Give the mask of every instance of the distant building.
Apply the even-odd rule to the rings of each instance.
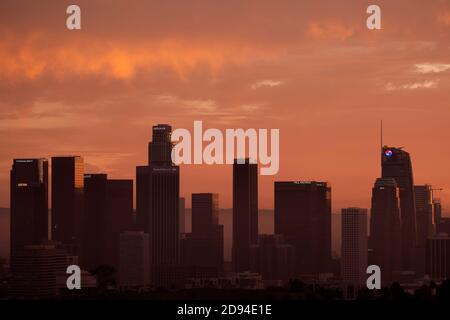
[[[48,225],[48,161],[45,159],[14,159],[10,175],[10,236],[11,256],[13,256],[16,249],[21,250],[27,245],[36,245],[48,240],[49,236]]]
[[[259,235],[258,245],[252,245],[251,250],[251,271],[261,274],[263,280],[272,281],[279,280],[283,283],[287,283],[291,279],[295,278],[295,249],[292,245],[284,243],[284,237],[281,235]]]
[[[388,282],[392,280],[394,272],[401,270],[401,248],[401,228],[400,207],[399,190],[396,180],[392,178],[378,178],[372,190],[372,199],[370,229],[370,246],[373,251],[371,254],[371,260],[368,264],[374,264],[379,266],[383,272],[382,281]]]
[[[395,180],[399,190],[401,223],[402,233],[402,270],[415,270],[417,258],[416,250],[417,246],[417,222],[415,204],[414,187],[413,172],[411,158],[408,152],[400,148],[384,146],[382,150],[382,178],[391,178]]]
[[[224,242],[223,225],[219,225],[219,209],[218,194],[207,193],[192,194],[192,233],[184,234],[181,240],[181,261],[184,266],[216,267],[218,273],[223,270],[224,260]]]
[[[52,204],[51,208],[52,216],[51,222],[52,226],[52,240],[60,242],[65,245],[69,253],[78,255],[81,254],[81,248],[84,206],[83,208],[84,194],[84,166],[83,159],[78,156],[69,156],[65,157],[53,157],[51,162],[52,172],[51,178],[52,182]]]
[[[442,217],[436,227],[436,232],[437,234],[441,233],[445,233],[449,235],[450,235],[450,218],[446,217]]]
[[[434,214],[433,195],[432,186],[428,185],[419,185],[414,187],[417,225],[417,234],[416,265],[415,271],[422,275],[425,273],[425,260],[426,243],[427,239],[435,234]]]
[[[232,256],[234,272],[244,272],[250,270],[250,249],[251,245],[257,244],[258,238],[258,173],[257,164],[248,159],[235,159],[233,166],[233,213]]]
[[[435,222],[437,228],[438,223],[439,224],[442,217],[442,209],[441,200],[438,198],[434,198],[433,201],[434,223]]]
[[[58,293],[57,276],[65,273],[68,266],[67,254],[66,250],[58,248],[55,244],[47,243],[49,244],[23,246],[25,248],[16,250],[11,266],[12,278],[10,295],[17,298],[48,298],[55,297]]]
[[[149,235],[141,231],[128,231],[120,234],[120,257],[119,280],[120,286],[130,287],[133,286],[147,286],[150,282],[149,272],[150,268],[149,261]]]
[[[104,231],[103,258],[105,264],[113,266],[118,272],[119,268],[120,236],[120,234],[126,230],[130,230],[133,224],[133,180],[107,179],[106,196],[106,214],[104,225]]]
[[[327,182],[305,181],[292,181],[288,182],[275,182],[275,234],[280,234],[284,235],[286,242],[294,246],[296,253],[296,274],[310,274],[317,275],[320,273],[329,272],[331,268],[331,188]]]
[[[185,199],[184,197],[180,197],[179,202],[179,233],[181,234],[186,232],[185,229],[185,223],[186,212],[185,203]]]
[[[425,247],[426,239],[434,235],[435,230],[434,213],[433,193],[431,185],[418,185],[414,186],[415,200],[416,210],[417,224],[418,244],[419,248],[421,246]]]
[[[439,235],[431,237],[427,239],[426,250],[426,272],[432,279],[436,281],[440,281],[450,279],[450,237],[444,233],[439,234]]]
[[[351,285],[355,288],[365,284],[367,276],[366,271],[368,263],[368,245],[367,214],[367,209],[357,208],[352,207],[350,208],[343,208],[341,215],[342,244],[341,255],[341,273],[343,282],[347,285]]]
[[[119,265],[119,239],[120,233],[130,229],[132,225],[133,213],[133,180],[108,180],[106,174],[86,174],[84,177],[85,190],[84,195],[85,216],[83,222],[83,247],[81,263],[88,270],[92,270],[103,264],[111,266],[118,271]]]
[[[82,253],[80,261],[83,268],[87,270],[92,271],[104,262],[102,258],[104,239],[105,241],[104,233],[107,214],[106,210],[107,206],[106,188],[107,188],[107,174],[84,174],[84,211],[83,228]]]
[[[162,272],[167,268],[171,269],[179,264],[179,247],[180,235],[179,231],[180,221],[179,213],[180,205],[179,195],[180,183],[180,174],[178,166],[173,165],[171,158],[171,153],[173,145],[171,141],[171,126],[164,124],[159,124],[152,127],[152,140],[149,144],[148,166],[137,166],[136,171],[136,215],[138,228],[149,234],[150,269],[151,285],[160,286],[164,283]]]

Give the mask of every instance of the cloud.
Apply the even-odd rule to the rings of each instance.
[[[209,99],[205,100],[199,99],[183,99],[176,96],[170,95],[161,95],[156,98],[156,102],[159,103],[182,109],[183,112],[187,112],[191,114],[204,115],[216,115],[221,112],[218,112],[218,107],[217,103],[213,100]]]
[[[284,84],[284,82],[283,81],[273,80],[261,80],[251,85],[252,90],[253,89],[257,89],[263,87],[274,87],[279,86]]]
[[[342,24],[325,22],[326,23],[312,23],[309,25],[307,33],[308,37],[314,40],[336,40],[343,41],[349,38],[354,34],[354,30],[352,27],[346,26]]]
[[[444,72],[448,70],[450,70],[450,64],[436,63],[424,63],[422,64],[415,64],[416,72],[425,74],[428,73],[439,73]]]
[[[450,26],[450,12],[444,12],[439,15],[438,20],[439,22],[445,25]]]
[[[425,89],[429,89],[436,88],[438,83],[438,80],[425,80],[427,81],[409,83],[401,85],[394,85],[394,84],[390,82],[386,84],[385,88],[387,91],[406,90]]]
[[[56,42],[49,44],[41,33],[32,33],[27,35],[22,39],[16,35],[1,35],[0,50],[0,73],[2,77],[13,78],[24,78],[30,80],[49,75],[61,80],[73,76],[100,76],[123,80],[133,79],[140,72],[151,72],[162,68],[172,70],[182,78],[199,66],[205,66],[213,73],[221,69],[226,64],[240,64],[257,59],[264,59],[276,55],[275,51],[263,50],[233,42],[196,42],[173,38],[152,41],[130,42],[126,40],[85,39],[76,41],[69,41],[63,38]]]

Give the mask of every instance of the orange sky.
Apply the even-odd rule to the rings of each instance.
[[[370,207],[371,186],[379,173],[379,121],[384,118],[386,143],[405,147],[412,155],[416,184],[428,183],[445,189],[438,194],[444,201],[444,207],[450,206],[450,89],[450,2],[446,0],[346,1],[236,1],[180,1],[97,1],[44,1],[2,0],[0,4],[0,178],[0,206],[9,206],[9,170],[13,158],[76,154],[84,156],[89,172],[107,172],[111,178],[134,178],[136,165],[145,164],[152,124],[169,123],[175,127],[192,128],[194,120],[203,120],[204,127],[224,128],[280,128],[280,170],[278,176],[260,176],[260,208],[273,208],[273,180],[328,180],[333,186],[333,212],[344,206]],[[231,168],[226,166],[182,166],[181,193],[189,199],[192,192],[219,192],[221,207],[231,207]],[[69,31],[65,29],[66,6],[77,3],[82,9],[82,31]],[[367,4],[378,4],[382,10],[382,31],[368,31],[365,25]]]

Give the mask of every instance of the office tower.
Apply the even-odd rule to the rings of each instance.
[[[85,186],[84,197],[85,217],[83,223],[83,248],[81,261],[84,268],[91,270],[103,264],[111,266],[117,270],[119,262],[119,237],[120,233],[130,229],[132,223],[133,205],[133,184],[132,180],[108,180],[106,174],[87,174],[83,177]]]
[[[426,248],[426,273],[435,281],[441,281],[446,279],[450,279],[450,238],[446,233],[442,233],[435,236],[431,237],[427,239]]]
[[[150,280],[153,285],[161,285],[162,278],[158,273],[169,266],[178,265],[179,259],[179,167],[172,164],[171,157],[172,142],[171,141],[171,126],[159,124],[153,128],[152,142],[149,143],[149,162],[148,166],[138,166],[136,169],[136,210],[138,226],[140,230],[149,234],[150,266],[152,270]]]
[[[119,270],[119,260],[120,238],[120,234],[125,231],[131,229],[133,220],[133,180],[108,179],[106,189],[106,215],[104,223],[104,233],[103,237],[104,241],[103,247],[102,262],[113,267],[117,270]]]
[[[425,247],[426,239],[434,234],[435,229],[434,218],[433,206],[432,187],[429,185],[421,185],[417,186],[414,186],[415,199],[416,211],[417,224],[418,246]]]
[[[286,242],[294,246],[296,251],[296,272],[299,274],[310,274],[315,275],[325,272],[329,272],[331,268],[331,188],[327,182],[303,181],[294,181],[290,182],[275,182],[275,234],[284,234]]]
[[[223,271],[224,255],[224,243],[223,226],[218,223],[219,217],[218,194],[207,193],[192,194],[192,233],[184,235],[181,241],[181,261],[184,266],[209,267],[214,267],[217,273]]]
[[[127,231],[120,234],[120,257],[119,280],[120,285],[128,287],[131,286],[145,286],[149,284],[149,235],[141,231]]]
[[[26,245],[21,249],[17,249],[11,265],[12,275],[10,295],[17,298],[49,298],[54,297],[58,294],[57,277],[65,273],[68,266],[67,253],[64,249],[59,248],[52,242],[38,245]]]
[[[180,216],[179,223],[179,232],[180,234],[185,233],[185,217],[186,213],[185,206],[185,199],[184,197],[180,197],[179,202],[179,218]]]
[[[402,233],[402,266],[403,270],[414,270],[416,255],[415,251],[417,244],[417,227],[415,205],[413,174],[412,165],[409,153],[400,148],[396,148],[384,146],[382,150],[382,178],[392,178],[396,181],[400,194],[401,223]]]
[[[429,185],[419,185],[414,187],[416,212],[417,232],[417,244],[415,261],[416,265],[415,271],[420,275],[425,274],[426,246],[426,242],[427,238],[433,236],[435,232],[434,216],[433,209],[434,208],[433,201],[432,187]]]
[[[43,241],[48,240],[48,161],[45,159],[14,159],[10,174],[10,233],[11,256],[13,256],[16,249],[22,249],[26,245],[32,245],[39,244]]]
[[[256,244],[258,240],[258,173],[257,164],[252,162],[248,159],[235,159],[233,167],[233,217],[232,258],[234,271],[239,272],[249,271],[250,267],[250,246]]]
[[[437,224],[436,233],[436,234],[443,233],[450,235],[450,218],[446,217],[442,217],[440,220],[439,224]]]
[[[107,174],[84,174],[84,209],[82,254],[81,261],[83,268],[91,271],[103,263],[101,257],[103,246],[104,223],[106,215],[106,204]]]
[[[263,280],[268,281],[279,281],[286,283],[295,276],[295,250],[294,246],[285,243],[283,235],[259,235],[258,244],[251,246],[251,271],[261,274]]]
[[[438,198],[434,198],[433,200],[433,204],[434,220],[436,227],[438,226],[441,221],[442,215],[442,209],[441,200]]]
[[[84,175],[84,166],[83,159],[78,156],[69,156],[67,157],[52,157],[51,167],[52,171],[51,177],[52,183],[52,204],[51,209],[52,217],[51,221],[52,225],[52,239],[65,245],[69,253],[77,255],[81,253],[82,223],[84,208],[83,209]]]
[[[379,266],[383,273],[382,280],[388,281],[392,280],[392,272],[401,270],[401,252],[402,248],[401,243],[401,232],[400,203],[399,196],[400,192],[395,179],[391,178],[378,178],[375,183],[372,192],[370,230],[370,246],[373,251],[370,264],[375,264]]]
[[[368,242],[367,219],[367,209],[357,208],[352,207],[350,208],[343,208],[341,212],[341,222],[342,245],[341,254],[341,272],[342,278],[345,284],[357,287],[365,284],[367,276],[366,272],[368,260]]]
[[[171,135],[172,129],[170,125],[164,124],[158,124],[157,126],[153,126],[152,131],[152,141],[148,145],[148,161],[149,165],[158,166],[171,166],[173,165],[171,157],[171,153],[173,145],[171,141]]]
[[[208,193],[193,193],[192,196],[192,233],[198,235],[209,235],[211,232],[211,227],[217,225],[219,221],[219,199],[218,194]]]

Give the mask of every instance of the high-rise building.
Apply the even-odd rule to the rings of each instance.
[[[365,284],[367,276],[366,271],[368,263],[368,250],[367,209],[351,207],[352,208],[343,208],[341,214],[341,232],[342,236],[341,263],[341,272],[342,278],[345,284],[357,287]]]
[[[206,235],[210,234],[211,230],[211,226],[218,225],[219,221],[219,199],[218,194],[210,193],[193,193],[192,196],[192,233],[198,235]]]
[[[181,240],[181,261],[184,266],[209,267],[214,267],[219,272],[223,271],[224,257],[224,241],[223,226],[218,223],[219,208],[218,207],[218,194],[207,193],[192,194],[192,233],[188,234],[184,234]]]
[[[83,223],[83,238],[82,265],[89,270],[93,269],[103,264],[111,266],[118,270],[119,266],[119,247],[120,233],[130,229],[132,225],[133,213],[133,180],[108,180],[106,174],[85,174],[84,179],[85,188],[84,197],[85,217]]]
[[[22,250],[25,245],[36,245],[48,240],[48,172],[48,161],[45,159],[14,159],[10,175],[10,217],[10,236],[11,256],[13,256],[16,249]]]
[[[185,233],[185,218],[186,214],[185,199],[184,197],[180,197],[179,202],[179,218],[180,216],[179,223],[179,232],[180,234]]]
[[[435,236],[431,237],[427,239],[426,250],[426,272],[433,280],[437,281],[441,281],[446,279],[450,279],[450,238],[446,233],[442,233]]]
[[[84,166],[83,159],[78,156],[68,156],[66,157],[52,157],[51,165],[52,169],[51,179],[52,181],[52,196],[51,205],[52,219],[52,239],[65,245],[69,253],[77,255],[81,253],[82,223],[84,208],[83,208],[84,176]]]
[[[84,208],[83,231],[81,265],[87,270],[92,270],[94,269],[103,263],[101,255],[102,254],[104,234],[104,225],[106,214],[106,204],[107,199],[106,195],[107,189],[107,174],[84,174]]]
[[[378,265],[381,269],[383,273],[382,280],[389,281],[393,280],[392,276],[395,271],[401,270],[401,252],[402,248],[401,243],[401,225],[399,191],[396,180],[392,178],[378,178],[376,181],[372,190],[372,199],[370,229],[370,247],[372,251],[370,264]]]
[[[56,244],[48,243],[44,243],[39,245],[27,245],[20,249],[16,249],[14,259],[12,260],[11,267],[12,274],[10,295],[17,298],[49,298],[54,297],[58,294],[57,277],[65,273],[68,266],[67,252],[63,249],[57,247]]]
[[[413,172],[411,159],[409,153],[400,148],[384,146],[382,149],[382,178],[394,178],[399,189],[400,195],[401,222],[402,234],[402,270],[415,270],[416,266],[417,230],[414,190]]]
[[[161,278],[158,270],[163,270],[167,267],[179,264],[179,193],[179,167],[172,164],[171,157],[172,144],[171,139],[171,127],[168,125],[160,124],[153,127],[153,131],[152,140],[149,144],[149,162],[148,166],[138,166],[136,169],[136,211],[138,226],[140,230],[149,234],[150,266],[152,270],[150,282],[156,286],[161,284]]]
[[[104,239],[102,259],[105,264],[113,266],[117,271],[119,267],[120,234],[125,231],[131,229],[133,222],[133,180],[120,179],[107,179],[106,196],[106,215],[104,223],[104,232],[103,239]]]
[[[234,271],[239,272],[250,271],[250,249],[251,245],[257,244],[258,238],[258,173],[257,164],[248,159],[235,159],[233,167],[233,215],[232,258]]]
[[[287,182],[275,182],[275,234],[280,234],[284,235],[286,242],[294,246],[296,253],[296,270],[297,274],[308,274],[315,275],[325,272],[329,272],[331,268],[331,188],[327,182],[303,181],[291,181]]]
[[[149,284],[149,235],[141,231],[128,231],[120,234],[120,257],[119,280],[120,285],[128,287],[133,286],[145,286]]]
[[[417,224],[418,246],[425,246],[426,240],[430,236],[434,235],[435,229],[434,216],[433,193],[431,185],[419,185],[414,187],[415,198],[416,212]]]
[[[433,198],[433,207],[434,217],[434,221],[437,227],[441,221],[440,221],[442,217],[442,209],[441,200],[438,198]]]
[[[433,196],[432,186],[428,185],[420,185],[414,186],[417,226],[417,237],[416,260],[415,258],[416,266],[415,270],[421,275],[425,273],[426,245],[427,238],[433,236],[435,233]]]
[[[295,277],[295,250],[294,246],[285,243],[283,235],[259,235],[258,245],[251,245],[251,271],[261,274],[263,280],[270,281],[280,281],[284,283]]]
[[[173,144],[171,140],[171,136],[172,130],[171,126],[166,124],[159,124],[152,127],[152,141],[148,145],[148,161],[149,165],[158,166],[173,166],[171,155]]]

